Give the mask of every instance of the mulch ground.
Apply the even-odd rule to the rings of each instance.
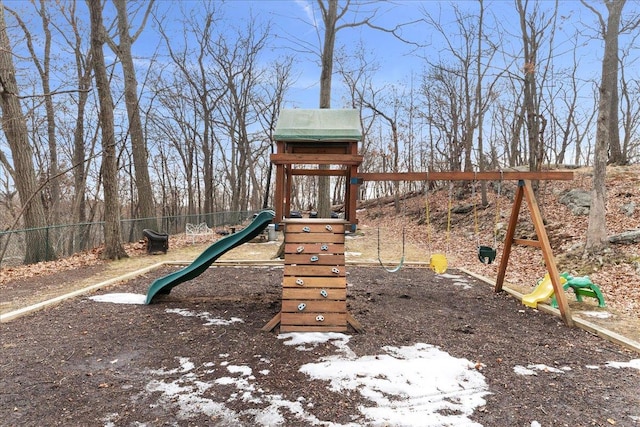
[[[385,425],[365,416],[359,409],[373,404],[363,394],[332,391],[327,381],[313,380],[299,370],[302,366],[336,354],[336,346],[325,344],[304,352],[282,342],[276,331],[268,333],[259,330],[279,311],[282,269],[217,267],[174,289],[171,294],[148,306],[94,302],[85,296],[72,299],[54,307],[0,325],[0,426],[78,425],[132,426],[261,425],[266,410],[279,411],[285,426],[310,425],[309,418],[302,418],[294,405],[275,406],[265,400],[240,398],[245,393],[278,396],[284,402],[304,402],[304,412],[315,417],[316,425]],[[385,346],[410,346],[420,343],[430,344],[457,358],[468,359],[484,377],[489,390],[484,403],[468,417],[482,426],[598,426],[640,426],[640,369],[611,367],[610,362],[629,362],[639,356],[579,329],[566,327],[559,319],[524,307],[505,293],[495,294],[489,285],[454,271],[450,273],[464,277],[436,276],[429,270],[407,268],[390,275],[379,268],[349,268],[348,306],[351,313],[365,327],[364,333],[352,333],[347,347],[358,357],[379,355]],[[152,280],[176,269],[168,267],[98,292],[102,294],[126,292],[144,294]],[[242,386],[222,381],[229,373],[223,366],[250,366],[252,374]],[[517,374],[518,368],[527,368],[536,375]],[[174,392],[161,391],[159,384],[172,385]],[[191,403],[200,410],[185,411],[185,403]],[[210,319],[228,319],[228,324],[221,325]],[[536,372],[534,365],[545,366]]]

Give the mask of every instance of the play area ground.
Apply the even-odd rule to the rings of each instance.
[[[525,307],[506,293],[494,294],[489,284],[454,269],[440,276],[425,268],[404,268],[393,275],[373,267],[348,267],[348,310],[364,327],[363,333],[294,333],[264,332],[260,330],[279,310],[283,266],[213,267],[149,305],[142,304],[150,282],[182,266],[166,266],[121,283],[0,324],[0,426],[162,426],[278,426],[635,426],[640,425],[640,355],[582,330],[566,327],[559,318]]]

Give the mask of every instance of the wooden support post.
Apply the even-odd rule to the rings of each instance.
[[[353,232],[355,228],[358,222],[356,215],[356,205],[359,189],[359,185],[351,182],[352,180],[356,178],[357,174],[358,165],[346,166],[349,170],[345,185],[347,186],[346,190],[347,198],[345,202],[345,219],[349,221]],[[350,143],[350,154],[357,155],[358,148],[357,143]]]
[[[284,212],[284,216],[289,216],[291,212],[291,204],[293,183],[292,182],[292,175],[291,171],[292,169],[292,165],[285,165],[285,189]]]
[[[518,187],[515,197],[502,255],[495,287],[495,291],[498,292],[502,290],[510,253],[513,243],[525,241],[514,239],[517,222],[522,203],[523,197],[525,198],[529,209],[538,241],[526,242],[527,246],[533,246],[541,248],[546,267],[549,273],[552,283],[558,306],[563,320],[567,326],[572,327],[573,322],[567,300],[560,278],[551,247],[540,211],[532,188],[531,181],[527,180],[519,180]]]
[[[276,167],[276,172],[274,198],[273,202],[275,214],[274,222],[277,228],[282,220],[284,214],[283,212],[283,208],[285,193],[285,186],[284,165],[279,163]],[[284,150],[285,146],[284,142],[277,141],[276,144],[278,153]]]
[[[281,313],[279,312],[264,326],[260,329],[263,331],[268,332],[272,331],[280,322],[281,320]]]
[[[505,238],[504,245],[495,286],[495,292],[499,292],[502,291],[502,287],[504,282],[508,261],[514,241],[515,232],[523,198],[523,193],[522,188],[519,184],[516,192],[509,222]],[[519,181],[520,184],[523,181]]]
[[[559,273],[556,265],[555,260],[540,211],[532,188],[531,181],[524,181],[524,195],[527,201],[538,240],[540,242],[544,260],[552,282],[557,303],[562,317],[566,325],[570,327],[573,326],[573,322],[565,293],[561,283]]]

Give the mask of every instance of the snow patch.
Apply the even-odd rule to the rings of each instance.
[[[301,333],[294,332],[290,333],[278,334],[278,339],[282,339],[284,345],[290,345],[297,346],[296,349],[303,351],[307,351],[311,350],[320,344],[327,343],[331,343],[341,352],[347,356],[353,358],[356,356],[348,346],[348,343],[351,337],[348,335],[341,333],[329,332],[325,333],[321,332],[309,332]]]
[[[171,313],[180,315],[186,317],[194,317],[202,319],[207,322],[202,325],[207,326],[226,326],[235,323],[245,323],[242,319],[236,317],[232,317],[228,320],[211,316],[210,312],[195,312],[184,309],[165,309],[165,313]]]
[[[613,316],[610,312],[604,311],[579,311],[578,314],[583,315],[588,317],[597,318],[603,319],[610,318]]]
[[[427,426],[458,425],[480,426],[468,418],[476,408],[485,404],[484,396],[489,393],[488,388],[483,375],[474,368],[474,364],[468,360],[454,357],[432,345],[419,343],[412,346],[397,347],[387,346],[383,347],[385,354],[346,359],[340,356],[327,357],[322,362],[303,365],[300,370],[311,378],[329,381],[331,390],[338,392],[356,391],[375,404],[371,406],[362,406],[358,408],[364,416],[380,425]]]
[[[608,367],[617,368],[634,368],[640,370],[640,359],[633,359],[628,362],[619,362],[611,361],[606,363],[607,368]]]
[[[121,304],[145,304],[146,300],[146,295],[130,293],[111,293],[109,294],[97,295],[89,297],[90,300],[97,302],[103,302]]]
[[[555,373],[563,373],[572,369],[569,367],[563,367],[560,369],[556,368],[543,364],[530,364],[525,367],[521,365],[516,365],[513,369],[516,374],[528,376],[533,375],[537,375],[536,371],[540,372]]]
[[[454,281],[452,284],[455,286],[462,287],[463,290],[468,290],[473,288],[473,287],[468,281],[464,280],[457,280],[459,281]]]
[[[299,369],[313,380],[327,380],[332,390],[358,391],[363,397],[372,401],[372,405],[362,405],[356,409],[375,425],[431,426],[453,425],[480,426],[468,418],[475,409],[485,404],[484,396],[489,393],[484,377],[469,360],[455,358],[433,346],[422,343],[404,347],[382,347],[382,354],[357,358],[347,346],[349,335],[333,334],[300,337],[307,334],[285,334],[281,337],[287,345],[307,345],[330,342],[340,349],[340,354],[324,358],[319,363],[305,364]],[[282,425],[287,423],[333,427],[358,427],[361,423],[339,424],[318,419],[312,412],[315,403],[302,395],[291,401],[278,394],[268,394],[260,385],[249,366],[227,364],[226,369],[229,375],[218,378],[210,376],[213,371],[201,368],[215,365],[210,362],[197,366],[187,357],[177,357],[178,366],[171,369],[163,368],[148,372],[154,377],[146,384],[145,391],[149,393],[159,393],[155,406],[175,406],[177,419],[184,420],[203,414],[217,420],[223,425],[241,425],[240,420],[253,419],[253,425],[264,426]],[[249,409],[237,412],[226,406],[227,402],[239,401],[250,403]],[[216,386],[234,387],[224,396]],[[113,422],[114,414],[104,417],[104,423]],[[262,370],[259,374],[268,375],[269,370]],[[353,420],[360,418],[355,412]]]

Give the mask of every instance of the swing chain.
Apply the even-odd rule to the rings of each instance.
[[[500,176],[501,174],[500,180],[498,183],[497,195],[496,200],[496,209],[494,225],[494,248],[497,248],[498,236],[498,225],[500,218],[500,202],[502,186],[503,178],[503,172],[504,171],[500,170]]]
[[[474,227],[476,239],[476,247],[480,247],[479,224],[477,208],[476,191],[476,181],[475,177],[477,172],[474,172],[474,180],[471,185],[472,189],[473,213],[474,211]]]

